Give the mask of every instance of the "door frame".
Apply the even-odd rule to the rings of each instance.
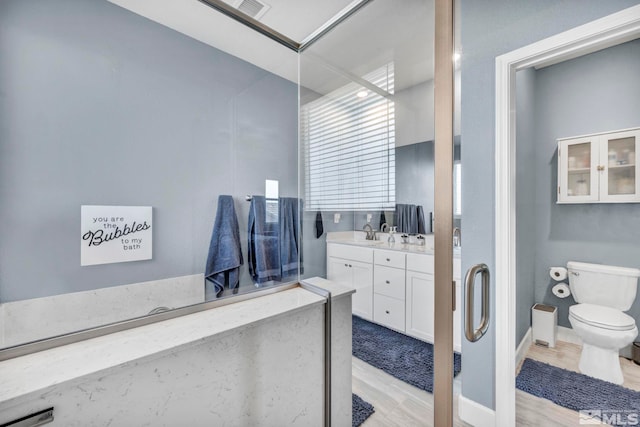
[[[531,67],[543,67],[581,56],[640,37],[640,4],[626,9],[510,52],[496,58],[496,98],[495,187],[496,205],[495,228],[495,276],[496,296],[495,393],[496,399],[495,426],[515,425],[516,415],[515,399],[516,317],[516,152],[515,82],[516,71]]]

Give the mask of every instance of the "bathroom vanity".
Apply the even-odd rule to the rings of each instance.
[[[363,232],[338,232],[327,234],[327,279],[346,284],[357,290],[352,299],[352,313],[367,320],[377,323],[402,333],[433,343],[434,339],[434,253],[431,239],[427,238],[426,245],[394,243],[389,245],[386,233],[379,234],[381,240],[365,240]],[[456,288],[456,309],[454,313],[454,351],[461,351],[461,272],[460,253],[457,249],[454,258],[453,274]]]

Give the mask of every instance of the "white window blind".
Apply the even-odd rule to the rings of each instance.
[[[308,210],[372,210],[395,209],[395,113],[393,101],[355,83],[351,83],[321,98],[304,105],[301,109],[301,134],[305,151],[305,205]],[[394,78],[393,63],[362,77],[390,94],[394,94]]]

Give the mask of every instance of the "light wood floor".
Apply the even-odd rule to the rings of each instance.
[[[433,425],[433,395],[406,383],[352,356],[352,386],[353,392],[375,407],[375,412],[365,422],[361,427],[421,427]],[[459,380],[454,380],[454,426],[470,426],[457,418],[457,398],[460,388]]]
[[[352,361],[352,378],[353,392],[374,406],[376,412],[364,422],[363,427],[425,427],[433,425],[433,395],[401,381],[353,356]],[[578,413],[559,406],[547,400],[516,390],[516,426],[580,426]],[[579,345],[557,341],[555,348],[548,348],[532,345],[528,351],[526,357],[566,369],[578,372],[578,363],[581,349]],[[623,386],[640,391],[640,367],[627,359],[620,358],[625,380]],[[454,380],[454,426],[470,426],[457,418],[457,399],[460,389],[459,380]]]
[[[538,398],[516,389],[516,420],[517,426],[580,426],[578,413],[557,405],[545,399]],[[555,348],[547,348],[532,344],[525,357],[579,373],[578,367],[581,350],[581,345],[558,341]],[[625,380],[624,387],[640,391],[640,366],[625,358],[620,358],[621,366]]]

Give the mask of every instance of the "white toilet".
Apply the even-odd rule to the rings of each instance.
[[[567,265],[570,289],[577,304],[569,307],[569,320],[575,332],[582,340],[583,344],[579,367],[583,374],[621,385],[624,381],[619,360],[619,350],[632,343],[639,333],[634,319],[625,313],[632,305],[636,296],[638,278],[640,274],[639,269],[569,261]]]

